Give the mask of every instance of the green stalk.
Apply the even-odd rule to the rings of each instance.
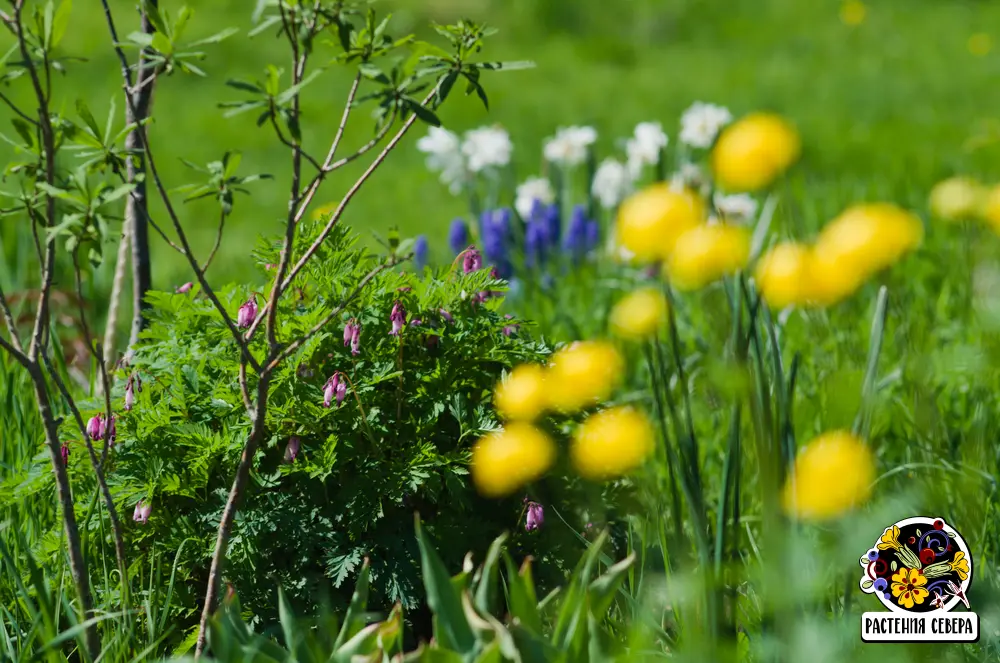
[[[887,317],[887,306],[888,292],[886,287],[882,286],[878,293],[875,312],[873,319],[865,375],[862,388],[862,403],[853,426],[854,434],[866,439],[870,433],[872,412],[874,408],[874,397],[879,359],[884,336]]]

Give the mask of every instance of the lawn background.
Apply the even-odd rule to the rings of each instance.
[[[560,125],[591,124],[599,130],[601,155],[620,150],[617,144],[640,121],[659,120],[675,140],[679,114],[694,100],[721,103],[739,114],[764,107],[785,114],[800,127],[805,147],[802,162],[787,186],[800,212],[819,223],[853,199],[881,197],[922,208],[927,189],[938,179],[958,171],[996,178],[1000,111],[1000,3],[944,0],[883,0],[866,5],[863,20],[855,26],[843,21],[841,2],[679,0],[380,0],[375,7],[394,12],[394,33],[436,37],[426,27],[429,20],[450,21],[463,16],[487,22],[501,31],[489,41],[487,59],[531,59],[538,68],[488,76],[491,110],[488,114],[476,99],[457,95],[440,114],[446,127],[459,132],[486,123],[498,122],[512,133],[518,178],[539,173],[541,142]],[[240,35],[206,49],[207,79],[177,74],[159,82],[151,132],[155,153],[170,188],[197,179],[179,158],[201,163],[220,158],[228,148],[243,151],[243,172],[270,172],[280,178],[254,186],[254,200],[240,199],[212,275],[215,281],[247,280],[256,272],[248,254],[258,234],[278,231],[286,204],[288,155],[267,130],[255,128],[253,112],[226,120],[216,103],[240,98],[240,93],[223,85],[227,78],[260,78],[267,62],[288,66],[280,42],[265,32],[250,40]],[[396,224],[406,234],[427,233],[437,258],[448,259],[443,229],[466,208],[428,173],[414,143],[427,129],[419,125],[352,203],[345,220],[357,230],[381,232]],[[100,119],[122,83],[97,0],[76,0],[66,52],[86,57],[59,86],[59,99],[70,109],[75,98],[84,95]],[[324,76],[307,89],[304,110],[306,144],[312,153],[324,153],[338,122],[349,77],[338,72]],[[229,26],[248,31],[254,2],[247,0],[194,0],[190,38],[206,36]],[[155,237],[154,287],[167,289],[189,279],[183,260]],[[184,222],[204,257],[214,236],[215,214],[210,204],[184,205]],[[366,163],[342,170],[323,187],[317,202],[336,201]],[[133,1],[113,0],[122,35],[138,27]],[[349,124],[348,144],[359,145],[371,134],[371,121],[360,111]],[[20,261],[12,235],[16,219],[3,222],[2,236],[9,267]],[[18,80],[10,92],[26,101],[24,83]],[[95,280],[106,282],[112,257]],[[154,217],[167,222],[161,206],[155,204]],[[180,3],[163,0],[162,4],[175,13]],[[157,112],[164,107],[184,109],[169,115]],[[0,129],[13,135],[5,119]]]

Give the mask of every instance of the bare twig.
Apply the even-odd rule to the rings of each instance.
[[[215,242],[212,249],[201,270],[204,274],[207,271],[213,260],[221,244],[225,223],[227,216],[226,212],[223,209],[220,213],[219,223]]]
[[[23,353],[23,348],[9,304],[1,287],[0,288],[0,312],[2,314],[9,333],[11,346],[19,352]]]
[[[38,121],[28,115],[15,105],[7,96],[0,92],[0,101],[4,102],[12,110],[19,116],[33,126],[37,128],[39,125]]]

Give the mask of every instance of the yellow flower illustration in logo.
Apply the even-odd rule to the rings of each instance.
[[[891,549],[895,550],[899,550],[900,546],[898,539],[900,532],[900,528],[896,526],[891,527],[886,529],[881,537],[877,546],[879,550],[887,550]]]
[[[899,605],[907,609],[912,609],[915,604],[922,604],[924,600],[930,594],[926,588],[927,580],[920,570],[903,567],[892,576],[892,583],[891,590]],[[898,528],[893,527],[896,531],[898,537]]]
[[[969,564],[964,552],[960,551],[957,551],[953,559],[950,563],[950,568],[958,574],[960,579],[964,581],[968,578],[969,572]]]

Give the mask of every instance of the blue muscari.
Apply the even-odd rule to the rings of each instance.
[[[416,238],[414,245],[414,259],[416,270],[419,272],[423,271],[428,261],[428,255],[429,251],[428,240],[425,235],[421,235]]]
[[[595,220],[589,219],[584,205],[578,205],[573,208],[565,234],[561,226],[561,215],[557,204],[548,205],[536,200],[528,217],[524,221],[523,246],[524,266],[530,269],[544,269],[551,261],[553,254],[561,250],[575,264],[579,264],[589,254],[599,248],[600,236],[599,224]],[[512,210],[508,208],[487,210],[479,216],[480,247],[484,254],[485,263],[496,267],[499,277],[509,280],[514,276],[514,264],[512,260],[515,237],[512,227]],[[449,234],[449,245],[456,255],[469,246],[468,226],[460,218],[452,222]],[[553,277],[546,272],[541,275],[543,287],[554,282]]]
[[[469,239],[468,227],[463,219],[457,218],[451,224],[448,237],[449,245],[453,253],[457,255],[467,248]]]

